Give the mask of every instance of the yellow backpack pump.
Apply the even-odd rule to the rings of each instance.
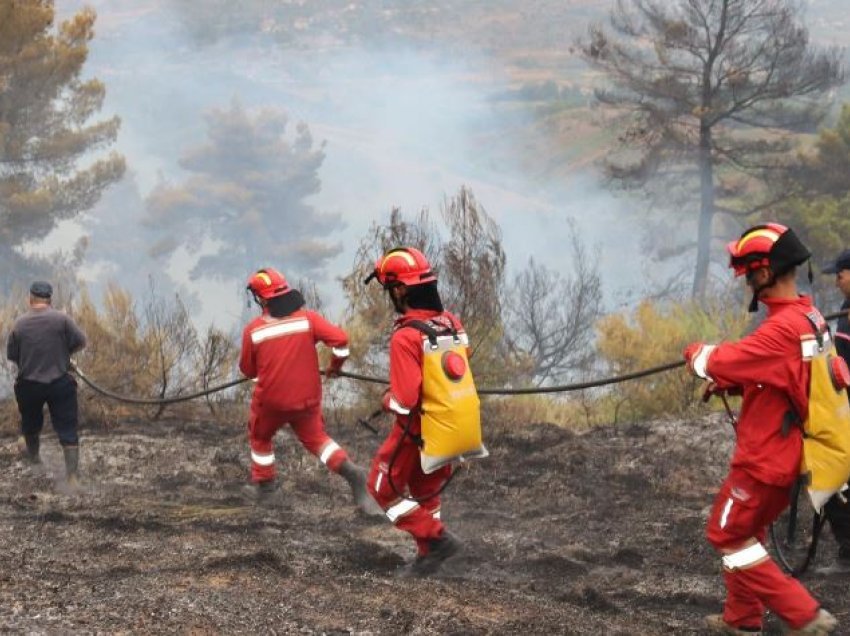
[[[422,399],[420,408],[422,444],[420,454],[421,466],[424,473],[429,474],[452,462],[486,457],[490,454],[483,445],[480,416],[480,402],[466,353],[466,347],[461,341],[456,331],[444,330],[438,331],[432,323],[417,321],[405,323],[423,333]]]
[[[847,385],[850,380],[846,364],[838,355],[825,323],[819,315],[807,315],[815,330],[814,336],[802,340],[803,359],[810,361],[810,383],[808,412],[803,423],[804,439],[800,473],[805,476],[807,489],[814,508],[818,513],[833,494],[843,491],[850,477],[850,404],[848,400]]]

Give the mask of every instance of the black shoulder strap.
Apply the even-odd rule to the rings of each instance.
[[[404,323],[404,326],[414,328],[427,336],[430,345],[433,349],[437,347],[437,339],[439,334],[432,324],[427,322],[416,320],[412,320]]]
[[[459,336],[457,330],[452,323],[452,327],[445,327],[441,325],[436,325],[430,321],[426,322],[417,320],[411,320],[404,323],[405,327],[411,327],[419,331],[427,336],[430,345],[432,349],[437,348],[437,338],[441,335],[451,335],[455,342],[459,342]]]
[[[828,325],[821,315],[816,311],[815,311],[805,313],[807,319],[813,328],[818,346],[819,350],[823,350],[824,342],[824,334],[829,332],[829,328]]]

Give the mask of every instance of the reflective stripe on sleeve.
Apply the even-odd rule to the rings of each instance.
[[[378,472],[374,488],[376,492],[379,492],[383,476],[383,472]]]
[[[712,381],[712,378],[707,373],[707,363],[711,354],[716,347],[715,345],[703,345],[692,361],[692,367],[695,374],[700,377],[707,380]]]
[[[768,557],[768,553],[761,543],[756,543],[736,552],[722,556],[722,562],[724,567],[729,570],[740,569],[744,569],[757,563]]]
[[[325,446],[322,450],[319,458],[322,463],[326,464],[332,455],[341,448],[335,441],[331,440]]]
[[[255,463],[261,466],[269,466],[275,464],[275,457],[274,453],[264,454],[258,453],[254,451],[251,451],[251,460]]]
[[[350,349],[347,347],[343,348],[339,348],[333,347],[332,349],[332,353],[335,357],[340,358],[345,358],[349,357],[350,353]]]
[[[391,395],[388,405],[390,410],[399,414],[404,415],[408,415],[411,411],[403,406]]]
[[[419,504],[414,501],[407,500],[403,500],[400,502],[392,506],[386,510],[386,515],[391,522],[395,523],[397,519],[410,513],[414,510],[419,507]]]

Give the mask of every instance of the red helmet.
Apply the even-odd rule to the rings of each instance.
[[[287,293],[291,290],[283,274],[272,268],[263,268],[254,273],[249,279],[247,287],[255,296],[264,299],[270,299]]]
[[[776,223],[768,223],[750,228],[743,233],[739,240],[730,242],[726,248],[730,255],[730,268],[733,268],[736,276],[740,276],[763,267],[770,267],[774,274],[778,276],[788,271],[793,267],[806,261],[812,255],[791,228]]]
[[[406,285],[416,285],[436,281],[437,279],[428,261],[422,252],[412,247],[403,247],[393,249],[377,260],[374,271],[365,281],[369,282],[372,278],[377,278],[380,284],[385,287],[394,283],[402,283]]]

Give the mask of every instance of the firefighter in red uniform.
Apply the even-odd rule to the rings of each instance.
[[[685,348],[684,356],[692,373],[708,381],[710,391],[734,390],[742,392],[743,400],[737,427],[737,439],[729,473],[714,501],[705,535],[721,556],[727,594],[723,613],[706,617],[707,626],[716,634],[760,634],[765,608],[770,609],[789,625],[792,634],[828,634],[837,626],[837,620],[819,605],[799,581],[783,573],[764,548],[765,531],[789,503],[790,490],[800,471],[803,435],[796,414],[808,413],[809,363],[803,359],[803,349],[814,333],[808,316],[823,320],[809,297],[797,294],[796,267],[809,259],[810,253],[790,228],[774,223],[752,227],[726,247],[736,276],[744,275],[753,295],[749,311],[755,311],[759,300],[767,307],[767,318],[750,334],[740,341],[713,345],[694,343]]]
[[[262,310],[262,314],[249,323],[243,331],[240,370],[248,377],[256,379],[250,410],[249,437],[251,456],[251,477],[258,501],[265,501],[275,490],[276,471],[273,438],[277,431],[288,423],[304,447],[322,461],[330,470],[339,474],[350,484],[356,505],[366,513],[381,513],[365,489],[365,470],[351,461],[343,448],[326,434],[321,410],[322,392],[316,343],[321,342],[332,348],[332,357],[326,375],[337,375],[349,354],[347,333],[317,313],[304,308],[304,300],[299,291],[291,288],[281,274],[272,268],[260,269],[249,279],[247,287]]]
[[[456,332],[462,343],[468,346],[468,339],[459,320],[443,308],[437,287],[437,280],[425,256],[417,249],[406,247],[392,250],[378,260],[374,272],[366,281],[376,278],[387,292],[399,317],[396,321],[390,341],[390,385],[383,398],[383,409],[395,415],[394,426],[374,457],[368,480],[369,492],[395,526],[411,534],[417,545],[417,558],[401,572],[405,576],[422,576],[435,572],[446,559],[458,552],[461,546],[459,539],[445,529],[440,517],[440,497],[436,495],[451,474],[451,466],[445,466],[428,474],[424,473],[420,464],[420,447],[421,422],[418,410],[421,401],[423,344],[423,333],[409,324],[413,321],[428,323],[432,328]]]

